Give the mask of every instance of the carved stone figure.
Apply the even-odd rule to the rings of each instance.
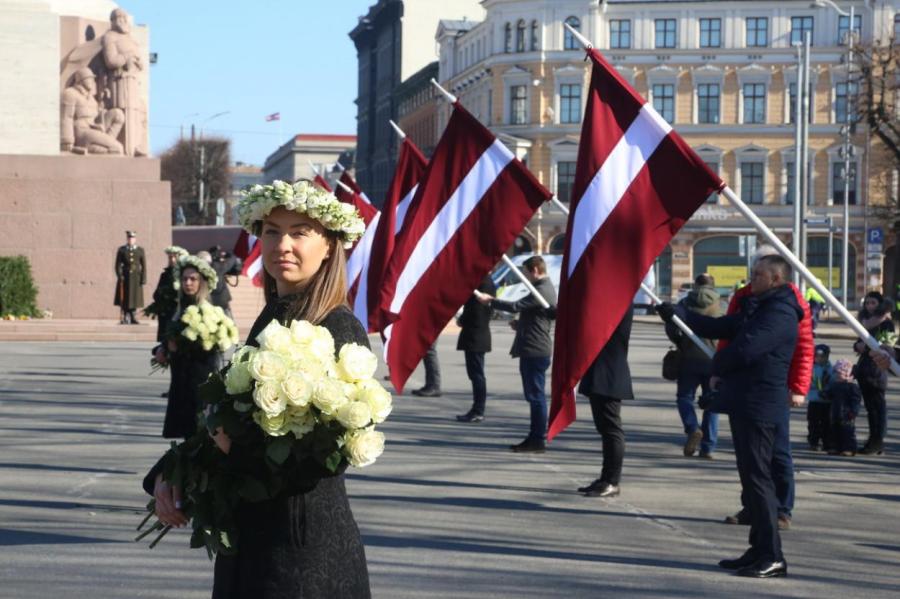
[[[84,67],[75,72],[72,85],[65,89],[62,95],[61,128],[61,150],[75,153],[110,154],[123,154],[123,146],[117,139],[124,122],[124,112],[117,108],[108,109],[102,108],[96,97],[97,89],[95,75],[88,67]]]
[[[118,7],[110,15],[111,29],[101,37],[102,55],[107,70],[106,87],[112,108],[120,109],[124,115],[124,143],[125,153],[129,155],[146,155],[146,110],[140,91],[141,72],[144,68],[139,44],[130,34],[130,26],[128,14]]]

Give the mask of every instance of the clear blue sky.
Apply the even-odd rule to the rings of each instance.
[[[135,23],[150,26],[150,50],[160,57],[150,72],[150,118],[151,150],[157,155],[177,140],[182,123],[188,135],[192,122],[198,126],[215,113],[230,111],[204,124],[204,131],[229,137],[232,141],[232,160],[259,165],[294,133],[356,134],[357,59],[355,47],[347,34],[376,0],[187,0],[118,0],[118,4],[132,15]],[[265,116],[280,111],[281,121],[265,122]]]

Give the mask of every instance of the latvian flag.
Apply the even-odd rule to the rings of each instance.
[[[510,247],[537,210],[551,195],[507,148],[457,102],[445,131],[420,182],[391,256],[381,293],[382,322],[392,323],[385,330],[385,357],[394,387],[401,391],[409,376],[455,312],[467,299]]]
[[[265,119],[266,122],[276,121],[280,120],[280,112],[276,112],[266,116]]]
[[[579,149],[561,276],[552,373],[552,399],[548,440],[553,438],[575,420],[575,387],[606,343],[628,309],[645,273],[676,233],[713,191],[721,190],[724,185],[660,115],[635,92],[595,49],[587,52],[594,65]]]
[[[381,214],[371,203],[350,175],[344,170],[339,180],[340,184],[336,186],[335,195],[341,201],[352,205],[357,208],[366,227],[365,231],[361,237],[348,252],[347,263],[348,302],[355,307],[358,291],[363,282],[367,277],[369,263],[376,231]]]
[[[242,229],[233,251],[234,255],[243,260],[242,274],[250,279],[255,286],[259,287],[263,287],[262,270],[261,245],[256,237],[247,233],[246,231]]]

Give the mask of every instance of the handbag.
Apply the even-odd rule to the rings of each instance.
[[[662,362],[662,375],[664,379],[674,381],[678,379],[681,369],[682,355],[680,350],[676,348],[670,348],[668,352],[665,355]]]

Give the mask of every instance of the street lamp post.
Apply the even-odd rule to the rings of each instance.
[[[848,301],[849,241],[849,204],[850,182],[851,127],[853,122],[853,116],[851,110],[851,90],[852,80],[853,50],[855,35],[855,7],[851,5],[848,12],[843,10],[832,0],[816,0],[813,6],[830,6],[841,16],[848,17],[847,40],[847,69],[845,99],[845,121],[843,129],[843,141],[842,152],[844,161],[843,172],[844,189],[843,194],[843,223],[841,280],[842,296],[842,302],[846,308]]]

